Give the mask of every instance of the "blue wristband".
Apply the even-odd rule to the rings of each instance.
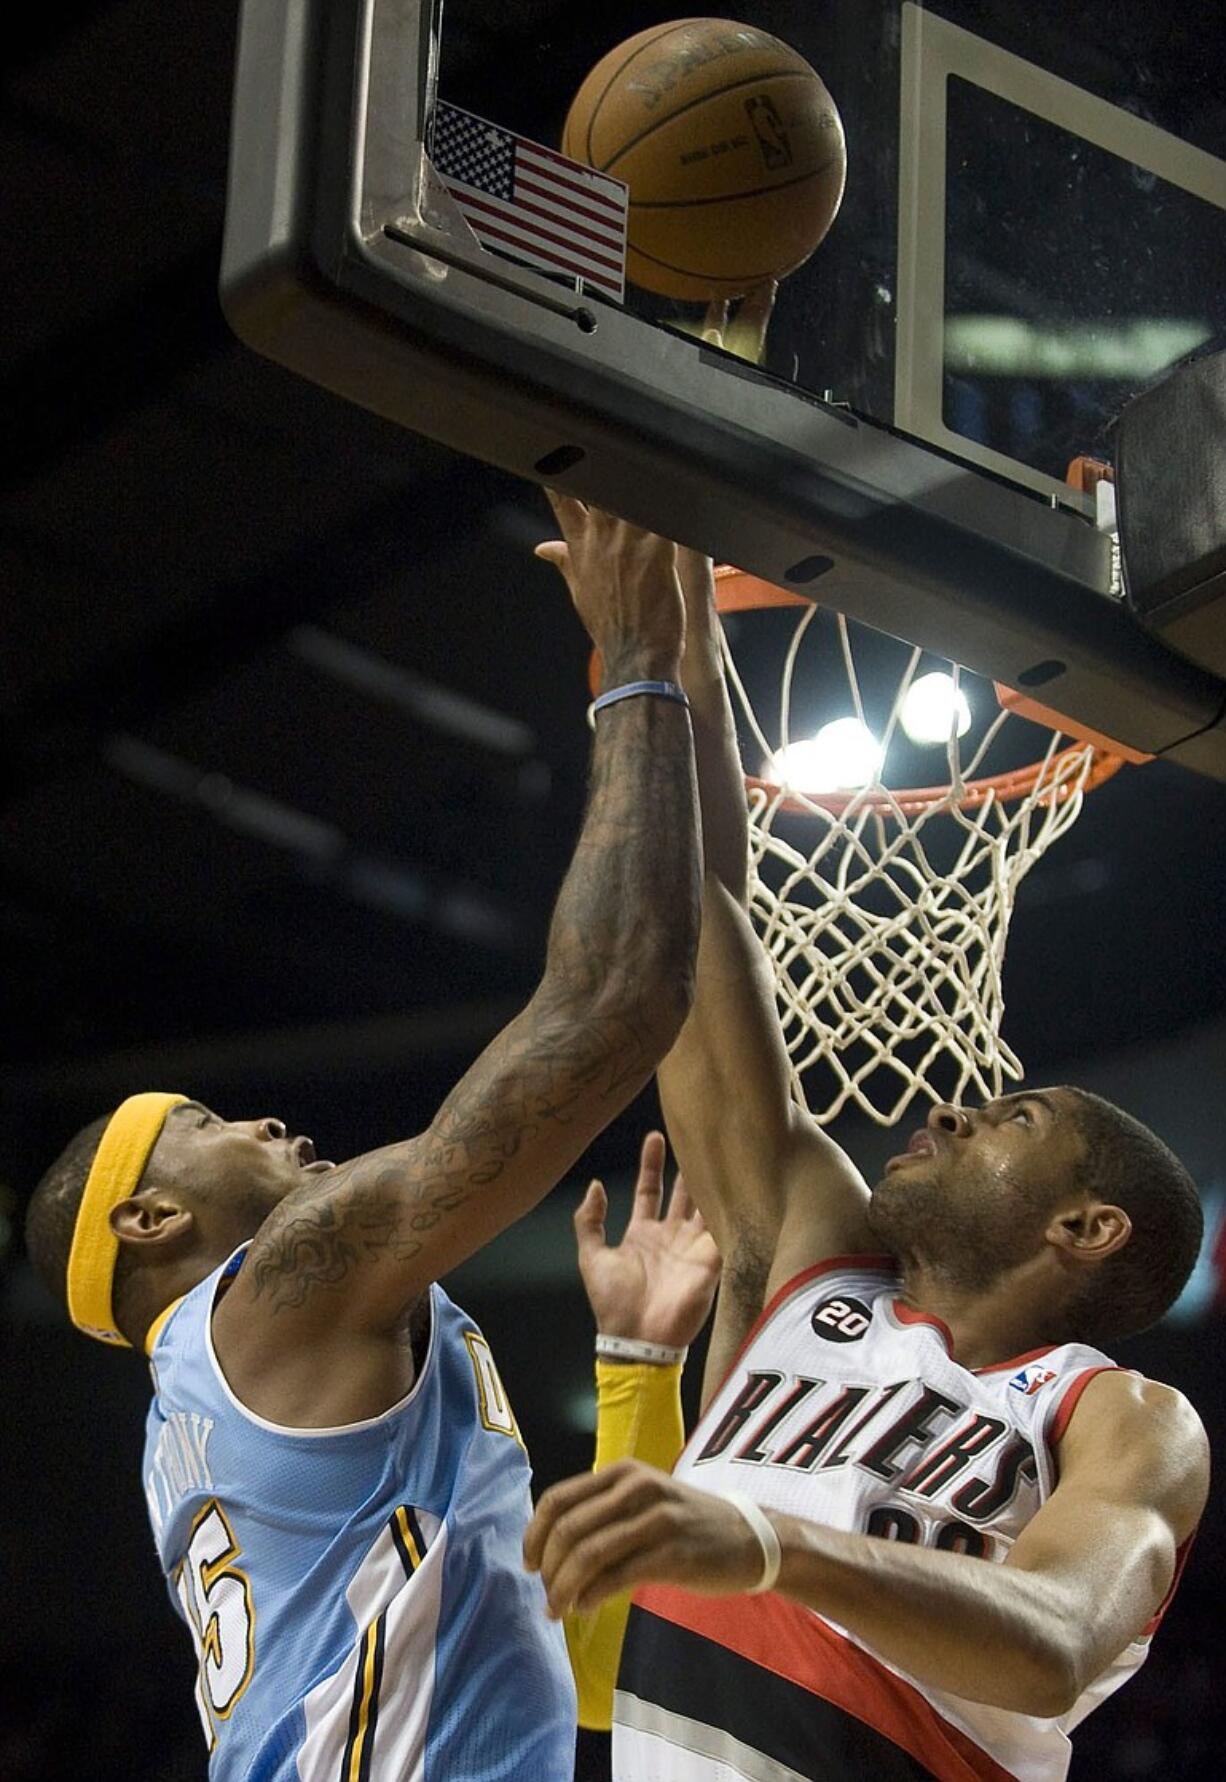
[[[664,698],[688,708],[689,700],[681,686],[674,682],[661,680],[643,680],[625,684],[605,692],[594,699],[588,709],[588,725],[594,728],[596,712],[625,699],[641,696],[652,696]]]

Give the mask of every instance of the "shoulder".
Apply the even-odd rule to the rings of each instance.
[[[1210,1467],[1209,1443],[1202,1420],[1186,1396],[1175,1388],[1127,1370],[1113,1369],[1097,1373],[1080,1397],[1059,1442],[1058,1453],[1062,1480],[1088,1472],[1110,1481],[1123,1496],[1140,1497],[1164,1508],[1183,1539],[1194,1530],[1207,1498]]]
[[[1174,1440],[1186,1439],[1207,1444],[1203,1424],[1198,1413],[1184,1394],[1175,1388],[1125,1368],[1112,1366],[1097,1372],[1082,1394],[1068,1428],[1069,1436],[1076,1430],[1088,1433],[1091,1427],[1105,1425],[1131,1432],[1146,1431]]]

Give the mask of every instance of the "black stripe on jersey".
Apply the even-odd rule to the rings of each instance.
[[[388,1523],[396,1549],[406,1576],[410,1578],[425,1558],[427,1545],[415,1511],[409,1506],[401,1506],[393,1514]]]
[[[932,1782],[932,1773],[899,1746],[843,1709],[707,1639],[631,1605],[617,1687],[663,1709],[717,1729],[814,1782]]]
[[[376,1620],[372,1687],[369,1707],[366,1736],[358,1772],[357,1782],[370,1782],[380,1699],[384,1659],[386,1610]]]
[[[370,1782],[384,1660],[385,1610],[366,1630],[359,1643],[347,1739],[340,1771],[340,1782]]]

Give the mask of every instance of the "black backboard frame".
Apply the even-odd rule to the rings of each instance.
[[[237,334],[258,352],[401,425],[540,483],[553,483],[1012,686],[1040,690],[1044,702],[1125,743],[1226,779],[1226,684],[1172,652],[1128,611],[1119,593],[1110,538],[1079,513],[844,409],[807,396],[715,349],[481,251],[428,162],[424,144],[437,62],[440,7],[428,0],[243,0],[222,279],[222,303]]]

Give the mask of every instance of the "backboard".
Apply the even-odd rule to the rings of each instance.
[[[676,18],[674,7],[613,2],[598,13],[546,0],[490,7],[474,0],[243,0],[222,289],[232,325],[257,350],[401,424],[540,482],[552,482],[1014,688],[1038,689],[1051,707],[1131,746],[1226,778],[1226,684],[1171,649],[1128,608],[1107,515],[1064,480],[1071,457],[1110,454],[1111,421],[1127,401],[1187,355],[1226,338],[1226,115],[1211,71],[1224,27],[1210,5],[1123,0],[1099,18],[1056,1],[944,0],[937,11],[908,0],[745,0],[733,16],[788,43],[819,71],[840,109],[848,145],[848,181],[841,212],[812,259],[783,282],[761,369],[700,340],[701,306],[572,276],[482,245],[439,164],[439,118],[471,117],[501,143],[557,149],[569,102],[591,67],[620,40]]]

